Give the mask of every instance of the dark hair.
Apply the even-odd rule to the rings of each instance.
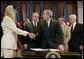
[[[65,21],[65,19],[62,15],[61,17],[58,18],[62,18],[62,21]]]

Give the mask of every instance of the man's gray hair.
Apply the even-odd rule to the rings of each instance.
[[[53,14],[51,10],[44,10],[48,16],[49,15],[51,18],[53,15]]]
[[[76,20],[76,16],[77,15],[73,14],[69,16],[71,18],[75,20]]]
[[[35,11],[32,15],[32,16],[37,14],[38,18],[39,16],[40,15],[36,12]]]

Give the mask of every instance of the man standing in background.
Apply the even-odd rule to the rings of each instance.
[[[69,17],[71,24],[70,29],[71,27],[71,37],[69,43],[69,51],[76,52],[81,52],[83,49],[83,25],[79,23],[76,22],[76,15],[73,14],[69,16]]]
[[[40,15],[36,12],[35,11],[32,15],[32,22],[30,21],[31,22],[26,22],[24,28],[25,31],[28,31],[35,34],[37,32],[39,23],[38,22],[39,18],[38,20],[39,16]],[[25,36],[23,40],[26,40],[21,42],[23,43],[25,44],[23,44],[25,49],[30,48],[39,48],[40,46],[40,40],[36,38],[33,40],[27,36],[26,38]]]
[[[64,50],[67,51],[68,51],[68,43],[70,39],[71,35],[70,33],[70,29],[69,26],[66,25],[64,21],[65,21],[65,18],[61,17],[62,18],[58,18],[59,23],[60,22],[64,35],[64,44],[65,42]]]

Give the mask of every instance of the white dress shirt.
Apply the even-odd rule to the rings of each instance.
[[[50,25],[50,21],[52,20],[49,20],[45,22],[48,22],[48,28]]]
[[[35,24],[34,20],[33,22],[32,20],[33,24],[34,26]],[[37,21],[36,23],[36,28],[37,26]]]
[[[74,22],[73,25],[73,31],[76,25],[76,22]],[[72,26],[72,25],[71,23],[70,30]]]

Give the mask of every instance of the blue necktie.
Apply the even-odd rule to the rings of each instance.
[[[47,34],[49,30],[48,23],[48,22],[46,22],[47,30]]]

